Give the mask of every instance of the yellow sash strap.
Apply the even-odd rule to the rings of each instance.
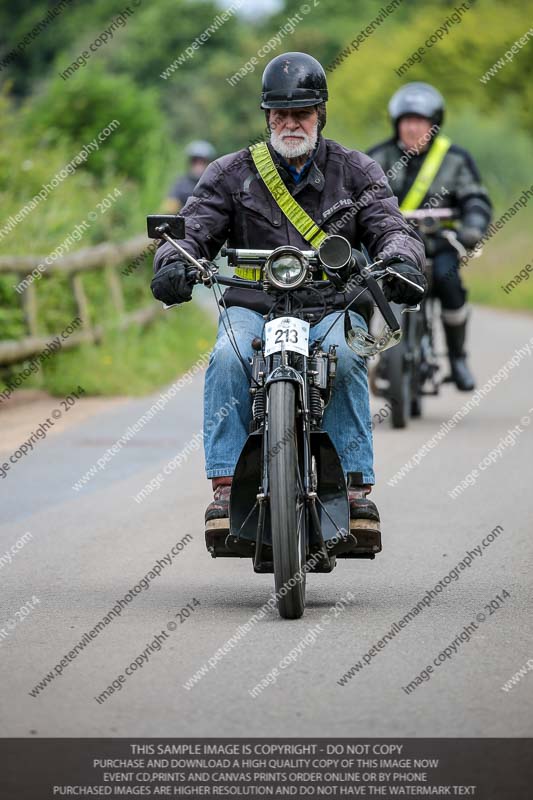
[[[418,209],[440,168],[443,162],[445,156],[451,145],[451,140],[444,136],[437,136],[434,141],[411,187],[406,196],[400,205],[400,210],[405,211],[412,211]]]
[[[250,146],[250,153],[260,176],[283,213],[300,234],[316,249],[327,236],[327,235],[313,220],[292,196],[283,182],[265,142],[261,142]],[[260,269],[237,267],[235,271],[238,276],[250,280],[260,280]],[[324,279],[328,278],[324,274]]]

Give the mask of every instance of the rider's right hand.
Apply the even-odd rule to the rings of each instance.
[[[155,298],[168,305],[190,301],[192,297],[192,291],[194,283],[194,277],[187,274],[187,268],[183,259],[177,258],[164,264],[155,275],[151,282],[151,289]]]

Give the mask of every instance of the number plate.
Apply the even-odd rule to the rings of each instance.
[[[309,354],[309,335],[310,323],[299,318],[287,317],[280,317],[265,324],[265,355],[267,356],[284,349],[294,351],[306,356]]]

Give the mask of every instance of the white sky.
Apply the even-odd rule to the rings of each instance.
[[[238,13],[244,16],[257,17],[267,13],[275,11],[283,5],[282,0],[244,0],[243,4]],[[217,5],[225,9],[231,5],[231,0],[217,0]]]

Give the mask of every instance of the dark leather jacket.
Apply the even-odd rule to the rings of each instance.
[[[343,235],[358,249],[364,244],[373,260],[381,253],[400,255],[423,271],[425,263],[424,248],[419,236],[404,219],[380,166],[365,154],[348,149],[333,141],[320,137],[313,160],[305,175],[296,183],[292,175],[281,165],[279,155],[269,146],[273,158],[288,189],[317,224],[325,230]],[[217,159],[209,165],[180,214],[186,219],[186,237],[181,243],[193,256],[213,259],[226,241],[229,247],[272,249],[287,244],[306,250],[311,248],[285,216],[258,175],[248,148]],[[265,292],[231,287],[225,291],[225,304],[242,306],[266,313],[273,301]],[[326,291],[328,311],[342,307],[361,289],[357,287],[346,293]],[[368,320],[373,312],[372,298],[365,291],[352,307]],[[156,272],[174,252],[168,243],[163,243],[155,253],[154,268]],[[317,306],[314,298],[310,304]]]
[[[452,143],[433,181],[420,205],[421,208],[430,208],[449,207],[455,210],[462,225],[477,228],[483,233],[487,230],[492,214],[492,205],[487,191],[483,183],[478,169],[470,152]],[[404,200],[427,156],[427,151],[417,155],[411,155],[404,164],[401,160],[405,152],[394,137],[371,148],[368,153],[390,176],[389,180],[391,188],[400,203]],[[456,253],[448,243],[435,237],[428,240],[427,245],[428,256],[445,249]]]
[[[179,201],[181,207],[185,206],[188,199],[193,193],[195,187],[198,182],[198,177],[188,174],[177,179],[168,196]]]

